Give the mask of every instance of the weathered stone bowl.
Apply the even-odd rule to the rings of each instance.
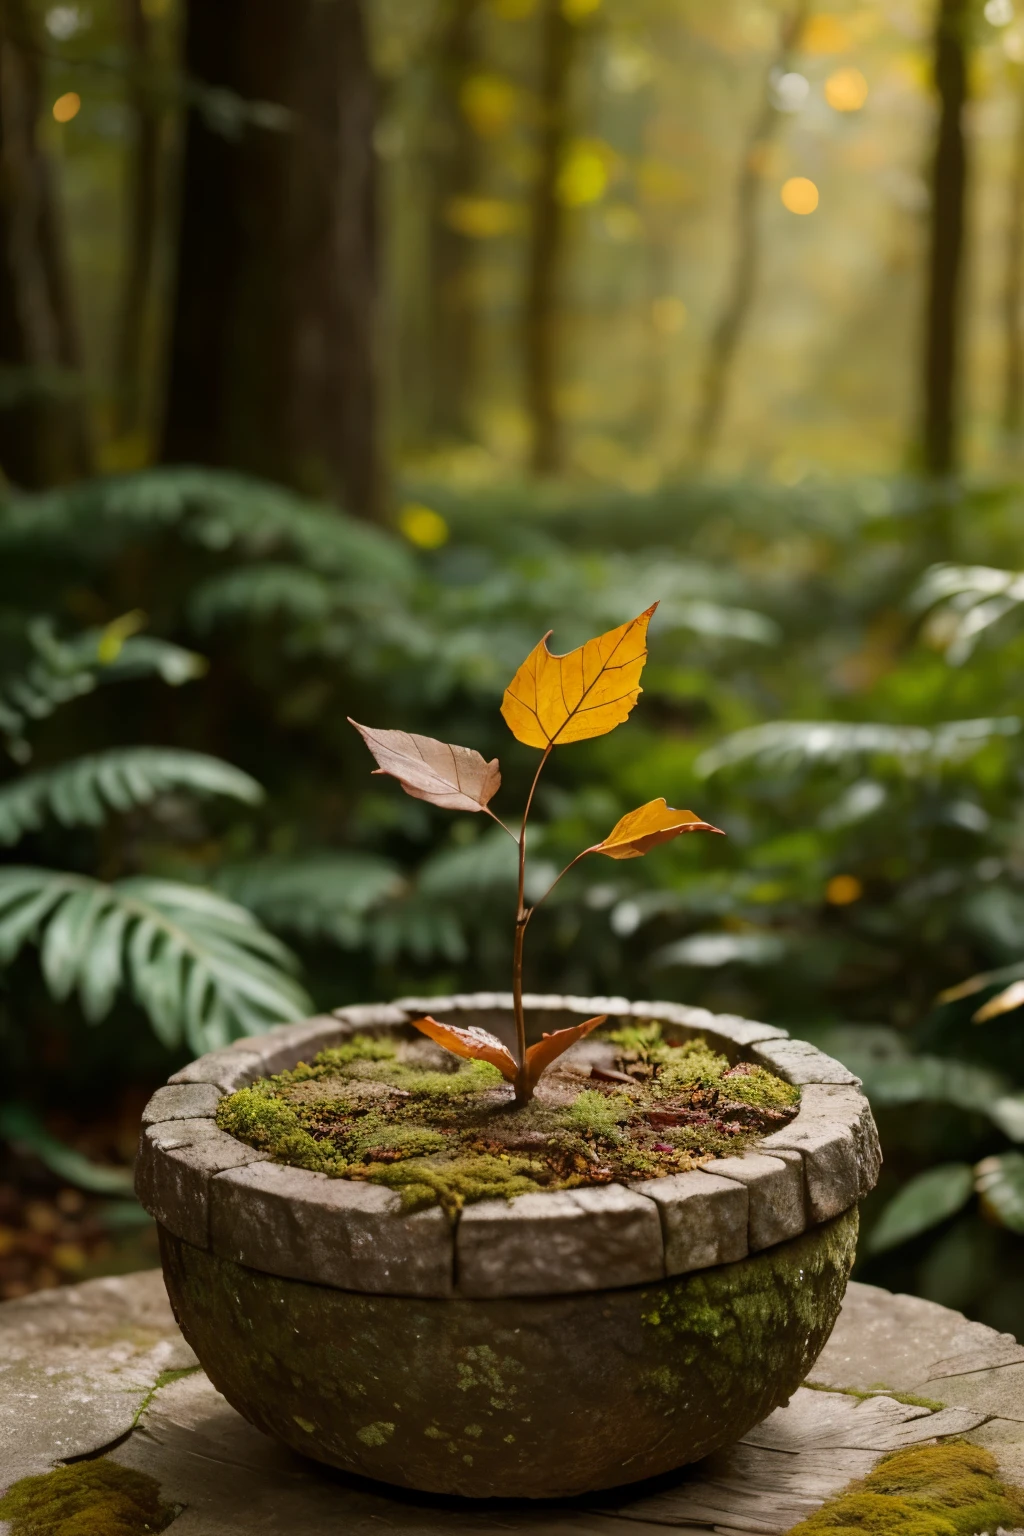
[[[203,1056],[158,1090],[145,1111],[137,1179],[139,1197],[159,1223],[165,1278],[177,1320],[214,1384],[251,1423],[300,1452],[345,1470],[422,1490],[476,1496],[553,1497],[617,1486],[678,1467],[738,1438],[792,1394],[823,1348],[839,1311],[855,1249],[858,1200],[875,1184],[880,1160],[874,1124],[857,1080],[838,1063],[771,1026],[674,1004],[540,997],[525,999],[533,1029],[554,1029],[595,1013],[660,1019],[670,1039],[701,1035],[731,1059],[758,1062],[803,1089],[798,1117],[747,1154],[662,1179],[481,1202],[466,1208],[454,1228],[439,1208],[405,1216],[393,1190],[278,1165],[216,1128],[219,1098],[268,1073],[281,1071],[356,1032],[402,1031],[419,1012],[511,1035],[511,998],[481,994],[345,1009]]]

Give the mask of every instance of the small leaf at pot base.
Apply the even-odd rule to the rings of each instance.
[[[659,797],[622,817],[605,840],[586,851],[621,860],[643,856],[654,847],[685,833],[696,832],[707,832],[725,835],[722,830],[702,820],[693,811],[672,809],[663,797]]]
[[[526,1056],[527,1074],[531,1083],[535,1084],[548,1066],[573,1045],[584,1038],[593,1030],[606,1021],[607,1015],[600,1015],[574,1026],[543,1035],[541,1040],[527,1049]]]
[[[375,772],[394,776],[410,796],[447,809],[475,812],[483,811],[502,783],[498,759],[487,761],[475,750],[398,730],[381,730],[360,725],[349,717],[349,722],[360,733],[379,766]]]
[[[468,1059],[483,1060],[495,1066],[509,1082],[514,1082],[517,1075],[517,1065],[513,1056],[499,1039],[488,1031],[475,1027],[465,1028],[444,1024],[428,1016],[410,1021],[415,1028],[455,1055]]]
[[[641,691],[639,680],[647,656],[646,637],[649,621],[657,606],[657,602],[633,620],[585,643],[582,647],[559,657],[549,652],[546,635],[519,668],[504,695],[501,712],[513,735],[523,744],[543,749],[605,735],[628,717]]]

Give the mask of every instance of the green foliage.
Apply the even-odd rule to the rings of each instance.
[[[107,1015],[120,988],[128,986],[162,1040],[172,1049],[184,1041],[197,1053],[226,1043],[239,1034],[256,1033],[273,1023],[301,1018],[311,1007],[302,987],[287,973],[294,963],[288,951],[243,908],[199,887],[138,876],[107,884],[85,876],[9,865],[0,870],[0,963],[9,964],[25,943],[39,944],[44,977],[53,996],[60,1001],[77,991],[85,1017],[94,1024]]]
[[[918,1235],[959,1212],[970,1198],[974,1188],[974,1175],[969,1165],[949,1163],[930,1168],[903,1186],[885,1208],[871,1232],[868,1246],[872,1252],[882,1252]]]
[[[177,790],[200,795],[223,795],[250,805],[261,802],[263,790],[247,773],[206,754],[167,748],[128,747],[76,758],[74,762],[28,774],[11,784],[0,787],[0,845],[13,845],[27,833],[38,830],[50,814],[63,826],[101,826],[110,812],[125,812],[151,803],[163,794]]]

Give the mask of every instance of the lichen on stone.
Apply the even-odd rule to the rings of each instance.
[[[777,1128],[795,1113],[800,1092],[763,1069],[744,1062],[733,1066],[700,1038],[677,1045],[664,1037],[657,1021],[596,1036],[564,1056],[541,1080],[532,1103],[516,1107],[510,1087],[489,1063],[458,1059],[429,1042],[358,1035],[281,1074],[258,1081],[223,1100],[217,1115],[221,1128],[283,1163],[339,1177],[379,1183],[396,1191],[409,1211],[438,1204],[453,1217],[465,1204],[484,1199],[606,1183],[616,1179],[658,1177],[696,1167],[711,1158],[740,1152],[760,1135]]]
[[[973,1536],[1024,1525],[1024,1492],[1006,1485],[1000,1478],[996,1459],[990,1451],[960,1441],[937,1445],[914,1447],[887,1455],[871,1473],[853,1484],[792,1530],[788,1536]]]
[[[104,1458],[75,1463],[40,1475],[24,1478],[10,1487],[0,1499],[0,1521],[8,1521],[11,1536],[142,1536],[163,1531],[179,1512],[176,1507],[161,1503],[159,1485],[154,1478]]]

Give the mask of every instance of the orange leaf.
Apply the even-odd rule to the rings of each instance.
[[[574,1026],[550,1033],[545,1033],[540,1041],[528,1048],[526,1055],[526,1070],[531,1083],[535,1084],[549,1065],[574,1044],[585,1037],[606,1020],[607,1015],[600,1015]]]
[[[513,1056],[496,1036],[478,1027],[463,1028],[442,1023],[429,1016],[410,1021],[415,1028],[454,1054],[464,1058],[487,1061],[496,1067],[508,1081],[514,1082],[517,1075],[517,1065]]]
[[[1024,981],[1018,980],[992,998],[973,1014],[972,1021],[976,1023],[983,1023],[1020,1007],[1024,1002]]]
[[[664,797],[659,797],[622,817],[605,840],[586,851],[604,854],[614,859],[627,859],[641,856],[654,847],[684,833],[697,832],[709,832],[724,835],[721,830],[702,820],[690,810],[677,810],[667,806]]]
[[[398,730],[380,730],[360,725],[349,717],[349,721],[360,734],[380,767],[374,772],[396,777],[408,795],[448,809],[474,812],[483,811],[500,786],[501,777],[498,759],[487,762],[474,750]]]
[[[608,733],[628,717],[641,691],[639,680],[647,654],[645,635],[657,602],[633,620],[585,643],[582,647],[563,656],[555,656],[548,650],[546,634],[519,668],[504,695],[501,712],[513,735],[523,744],[541,748],[585,740]]]

